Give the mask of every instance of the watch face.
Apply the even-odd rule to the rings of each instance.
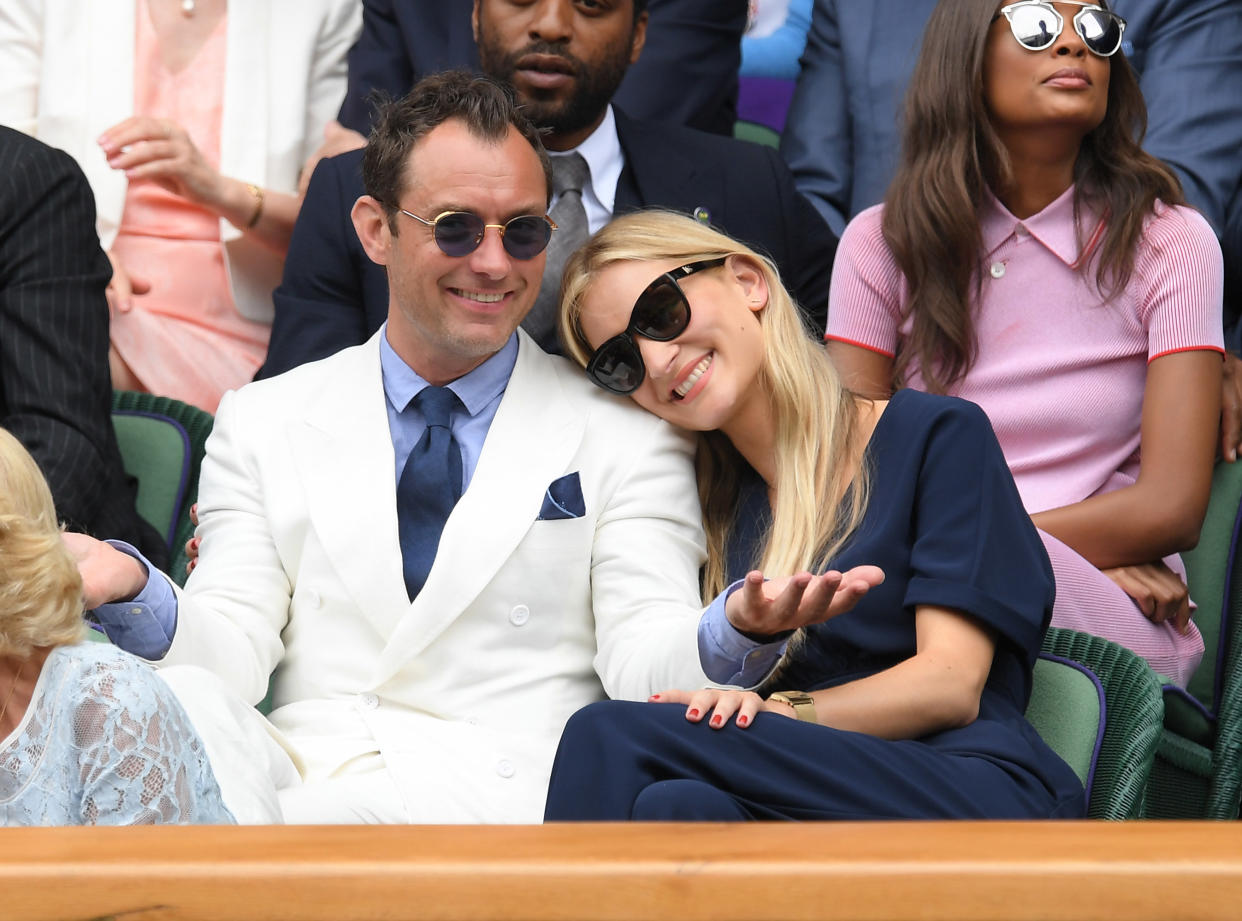
[[[804,692],[798,691],[786,691],[782,692],[774,692],[769,695],[769,699],[788,704],[794,710],[796,719],[812,722],[818,722],[813,698]]]

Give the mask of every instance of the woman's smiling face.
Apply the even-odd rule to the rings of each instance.
[[[684,331],[672,341],[660,342],[632,334],[647,370],[641,385],[630,395],[641,407],[682,428],[698,431],[727,429],[729,421],[759,391],[759,373],[763,364],[763,333],[758,313],[767,302],[767,286],[756,266],[743,256],[730,256],[723,266],[693,274],[678,283],[690,306],[690,322]],[[636,298],[661,274],[681,266],[680,260],[615,262],[598,273],[582,299],[581,328],[592,350],[627,328]]]

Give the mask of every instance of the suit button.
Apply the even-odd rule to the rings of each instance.
[[[509,759],[501,759],[496,766],[496,771],[499,776],[507,779],[513,777],[516,772],[515,766]]]
[[[369,693],[358,694],[357,701],[357,705],[359,709],[367,711],[374,710],[379,706],[379,699],[375,694]]]
[[[1006,267],[1004,262],[997,261],[990,266],[990,273],[993,278],[998,279],[1002,278],[1006,272]]]
[[[519,627],[524,625],[529,620],[530,614],[529,608],[525,605],[519,604],[512,609],[509,616],[510,623]]]

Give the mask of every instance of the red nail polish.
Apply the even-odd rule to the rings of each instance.
[[[738,717],[737,721],[739,726],[745,726],[749,724],[749,717],[743,715]]]
[[[723,722],[722,718],[718,715],[717,715],[712,718],[711,723],[712,726],[720,726]]]
[[[687,716],[692,719],[696,719],[700,717],[700,712],[697,708],[689,710]]]
[[[659,700],[661,696],[660,694],[652,694],[649,699],[649,700],[656,701],[654,700]]]

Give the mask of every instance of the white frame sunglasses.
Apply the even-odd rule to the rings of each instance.
[[[1062,15],[1049,0],[1019,0],[1001,8],[993,20],[1003,15],[1008,20],[1011,32],[1020,45],[1030,51],[1040,51],[1052,46],[1064,31],[1065,23]],[[1099,57],[1108,58],[1121,49],[1126,23],[1122,17],[1100,5],[1079,0],[1058,0],[1081,8],[1073,18],[1073,28],[1090,52]],[[1049,32],[1044,21],[1039,23],[1042,33],[1048,36],[1046,41],[1032,41],[1030,34],[1014,16],[1024,17],[1023,10],[1040,10],[1051,14],[1057,26],[1054,31]],[[1108,47],[1100,41],[1107,37],[1110,25],[1116,25],[1116,41],[1109,50],[1101,50]]]

